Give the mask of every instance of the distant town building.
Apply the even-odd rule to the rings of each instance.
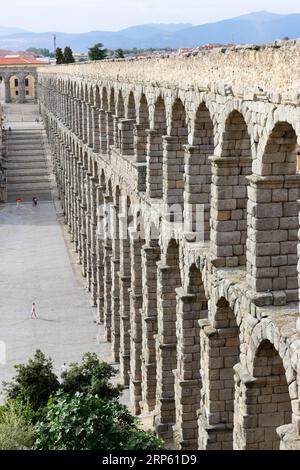
[[[0,56],[0,99],[7,102],[16,101],[23,103],[29,100],[36,100],[36,69],[42,65],[49,65],[49,60],[45,61],[44,59],[38,59],[28,56],[24,56],[16,54],[9,54],[3,57]]]

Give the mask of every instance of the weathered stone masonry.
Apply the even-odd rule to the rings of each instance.
[[[295,327],[299,315],[297,270],[299,175],[296,171],[296,152],[300,139],[300,98],[297,80],[300,62],[300,44],[291,42],[284,46],[201,52],[192,55],[108,62],[44,68],[38,71],[38,91],[41,112],[47,129],[59,191],[66,219],[100,322],[104,322],[115,360],[119,361],[123,382],[129,386],[135,414],[152,414],[157,433],[179,449],[300,449],[300,334]],[[168,236],[169,218],[161,216],[161,209],[175,203],[186,212],[191,204],[204,204],[204,242],[200,243],[189,233],[180,233],[176,229]],[[104,214],[115,207],[116,228],[110,227]],[[136,238],[140,220],[144,223],[144,236]],[[152,229],[160,234],[158,240],[149,235]]]

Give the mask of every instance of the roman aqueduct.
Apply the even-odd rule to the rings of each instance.
[[[38,97],[51,148],[52,159],[65,216],[100,322],[104,322],[114,359],[119,362],[123,383],[129,387],[134,413],[152,416],[157,433],[180,449],[300,449],[300,341],[297,263],[298,229],[298,207],[300,175],[297,171],[297,152],[300,141],[300,85],[299,81],[300,45],[297,41],[269,46],[222,49],[178,55],[41,68],[38,72]],[[202,238],[195,231],[195,206],[203,208]],[[176,216],[191,213],[192,224],[189,230],[180,229]],[[115,213],[112,225],[108,213]],[[168,208],[176,204],[175,213]]]

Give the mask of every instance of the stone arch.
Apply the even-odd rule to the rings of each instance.
[[[246,397],[252,396],[251,404],[246,402],[246,409],[247,415],[244,419],[244,440],[243,449],[272,450],[279,450],[280,446],[280,438],[276,431],[278,427],[292,423],[292,414],[291,401],[283,363],[277,351],[274,346],[268,339],[263,339],[255,353],[253,364],[253,379],[248,381],[245,385],[246,389],[245,393]]]
[[[179,208],[174,208],[174,211],[180,211],[180,206],[182,213],[183,205],[184,179],[184,146],[188,144],[188,133],[187,118],[185,108],[181,99],[177,98],[173,104],[172,109],[169,136],[164,138],[163,176],[163,180],[164,186],[163,190],[165,202],[170,205],[175,205]]]
[[[287,300],[297,300],[297,291],[298,286],[297,275],[298,215],[297,199],[299,199],[300,177],[296,172],[297,135],[292,125],[285,121],[279,121],[274,125],[264,149],[262,160],[261,175],[255,175],[250,182],[250,197],[251,205],[248,212],[250,241],[247,255],[249,264],[249,278],[253,287],[259,291],[265,291],[265,289],[286,291]]]
[[[138,124],[142,125],[144,129],[148,129],[150,128],[150,124],[149,109],[148,102],[146,97],[145,94],[142,94],[141,99],[140,97],[138,116]]]
[[[202,102],[199,106],[196,113],[194,123],[194,128],[192,138],[192,145],[186,147],[185,158],[185,192],[184,196],[185,206],[185,213],[189,211],[192,215],[192,233],[197,231],[197,235],[203,240],[210,240],[210,219],[211,179],[211,164],[208,158],[214,154],[214,127],[210,112],[205,103]],[[201,204],[204,210],[204,227],[201,227],[202,232],[200,235],[198,227],[196,227],[196,210],[199,209]],[[199,208],[194,205],[199,205]]]
[[[161,198],[163,194],[163,136],[165,136],[167,132],[167,127],[166,108],[164,100],[161,95],[157,99],[154,106],[153,121],[152,128],[148,133],[147,167],[146,184],[146,189],[149,197],[156,198]]]
[[[221,145],[221,157],[214,157],[211,159],[212,165],[212,171],[215,178],[215,182],[212,186],[212,196],[211,203],[217,210],[212,218],[211,227],[211,238],[214,243],[213,249],[216,255],[220,259],[219,263],[230,266],[246,266],[247,218],[247,199],[248,177],[252,171],[251,142],[246,123],[242,114],[236,110],[232,110],[226,119]]]
[[[123,95],[121,90],[120,89],[118,93],[117,106],[117,114],[118,118],[124,118],[125,116],[125,107],[124,102]]]
[[[201,353],[201,366],[202,378],[201,401],[200,405],[201,415],[199,422],[199,449],[222,450],[229,450],[233,448],[234,401],[234,394],[235,390],[234,379],[234,366],[239,362],[240,348],[239,330],[234,312],[225,297],[221,297],[214,307],[215,311],[211,322],[203,322],[200,335]]]

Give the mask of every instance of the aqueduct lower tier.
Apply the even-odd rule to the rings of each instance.
[[[38,71],[38,91],[41,112],[47,129],[57,181],[66,219],[100,322],[104,322],[115,360],[119,361],[123,383],[130,386],[132,405],[136,414],[152,414],[157,433],[180,449],[300,449],[300,334],[296,326],[299,315],[297,270],[299,176],[296,166],[297,145],[300,141],[300,106],[298,77],[300,62],[300,46],[296,42],[283,46],[202,52],[193,55],[107,62],[44,68]],[[192,225],[186,230],[171,222],[182,212],[191,215]],[[203,208],[202,240],[197,236],[195,204]]]

